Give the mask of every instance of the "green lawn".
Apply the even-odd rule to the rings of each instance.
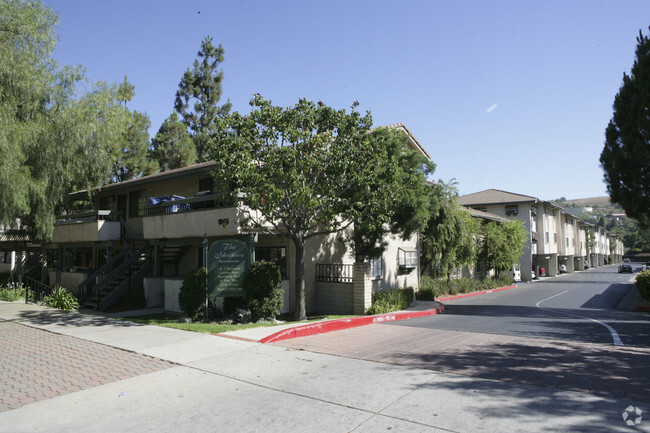
[[[291,320],[286,320],[282,323],[275,324],[265,323],[231,324],[209,323],[180,323],[178,320],[179,316],[171,314],[157,314],[155,315],[148,315],[120,318],[120,320],[131,321],[137,323],[161,326],[178,329],[206,333],[219,333],[259,327],[264,327],[275,326],[285,324],[298,323],[297,321]],[[345,316],[329,315],[327,316],[316,316],[310,317],[305,321],[300,321],[300,323],[308,323],[328,319],[335,319],[355,316]]]

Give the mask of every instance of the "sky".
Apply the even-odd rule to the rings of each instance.
[[[165,119],[173,112],[174,96],[184,72],[193,65],[202,40],[208,35],[226,51],[221,69],[224,73],[222,102],[231,101],[233,111],[248,113],[251,96],[257,92],[278,106],[290,106],[305,98],[347,111],[358,100],[360,112],[371,111],[375,127],[403,121],[426,149],[437,166],[431,180],[456,181],[460,195],[494,188],[549,200],[562,197],[569,199],[607,195],[599,160],[614,100],[625,72],[629,73],[635,59],[636,37],[650,27],[650,0],[469,1],[407,0],[291,0],[44,0],[59,15],[58,44],[53,57],[62,65],[84,65],[89,81],[121,82],[126,74],[136,93],[128,108],[149,114],[151,122],[150,136],[154,136]]]

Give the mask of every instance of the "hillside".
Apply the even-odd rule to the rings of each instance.
[[[599,197],[583,198],[566,200],[566,204],[571,204],[582,207],[589,206],[593,206],[595,205],[603,207],[609,206],[611,205],[610,196],[601,196]]]

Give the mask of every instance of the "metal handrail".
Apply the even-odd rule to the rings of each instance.
[[[25,303],[29,303],[30,299],[29,293],[31,289],[32,293],[33,291],[32,301],[36,302],[40,301],[44,298],[44,294],[50,295],[54,292],[55,288],[36,280],[26,276],[24,285],[25,289]]]
[[[132,264],[136,261],[140,259],[145,252],[151,248],[151,246],[148,242],[145,246],[138,250],[129,258],[123,262],[117,267],[112,271],[110,275],[103,279],[94,286],[93,290],[97,295],[97,307],[98,309],[102,299],[101,294],[101,290],[106,286],[116,277],[120,275]]]
[[[90,283],[94,281],[97,278],[103,275],[107,275],[114,271],[115,269],[116,262],[120,261],[126,254],[134,248],[132,244],[130,244],[116,255],[112,257],[109,261],[89,276],[77,286],[77,288],[82,297],[85,299],[87,298],[87,293]]]

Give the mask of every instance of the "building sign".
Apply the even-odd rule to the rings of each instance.
[[[223,240],[215,242],[210,246],[208,256],[208,291],[210,297],[239,296],[244,296],[242,285],[243,281],[250,264],[250,248],[246,243],[236,240]]]

